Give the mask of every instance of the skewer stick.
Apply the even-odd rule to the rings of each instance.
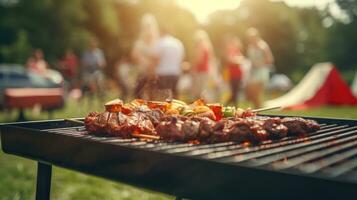
[[[253,112],[257,112],[255,113],[266,111],[278,109],[279,109],[283,108],[281,106],[278,106],[274,107],[265,108],[255,109],[251,111]]]
[[[147,139],[159,140],[161,138],[158,136],[144,134],[134,133],[131,135],[134,137],[140,138]]]
[[[63,119],[67,122],[69,122],[81,125],[84,125],[84,123],[85,122],[74,119]]]

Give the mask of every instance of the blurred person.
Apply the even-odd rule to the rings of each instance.
[[[26,65],[27,69],[31,72],[47,78],[48,74],[48,63],[45,61],[44,56],[42,49],[35,49],[33,52],[32,56],[27,60]],[[32,115],[35,116],[39,116],[42,110],[42,108],[40,104],[36,104],[32,109]]]
[[[33,51],[33,55],[27,60],[26,65],[28,71],[39,75],[54,82],[54,83],[59,84],[63,83],[63,77],[60,72],[57,71],[53,69],[50,69],[48,64],[46,60],[45,62],[43,50],[39,49],[37,49]]]
[[[42,76],[46,76],[47,71],[48,67],[48,63],[44,60],[44,54],[42,50],[40,49],[35,49],[33,52],[33,54],[27,61],[26,65],[28,70],[34,73],[38,74]]]
[[[63,57],[60,62],[60,66],[65,79],[69,82],[71,90],[74,87],[76,82],[79,63],[78,57],[77,56],[73,51],[72,49],[68,49]]]
[[[154,68],[152,59],[154,48],[159,36],[158,24],[155,17],[151,14],[145,14],[141,19],[139,38],[137,39],[135,43],[131,54],[132,58],[138,69],[137,83],[134,90],[134,94],[136,98],[145,98],[149,95],[154,83],[154,77],[153,68]]]
[[[103,52],[98,46],[98,41],[94,38],[90,38],[87,49],[85,49],[82,55],[81,60],[81,73],[83,84],[83,88],[84,92],[88,92],[92,95],[93,93],[98,92],[99,97],[103,98],[104,96],[104,75],[103,71],[106,66],[106,60]]]
[[[242,46],[241,42],[238,37],[232,35],[228,35],[225,39],[224,56],[225,66],[228,70],[228,76],[230,88],[231,95],[230,98],[227,103],[228,104],[236,105],[239,98],[238,99],[239,90],[241,85],[242,79],[243,74],[241,65],[242,65],[245,58],[244,57],[241,51]]]
[[[181,65],[183,61],[184,55],[184,47],[181,41],[169,33],[167,29],[162,29],[161,36],[155,45],[154,50],[154,57],[155,74],[157,78],[156,88],[158,93],[151,97],[157,100],[164,100],[168,98],[178,98],[177,85],[178,81],[181,74]]]
[[[207,100],[208,94],[203,91],[207,90],[210,85],[210,81],[214,80],[218,74],[218,70],[216,69],[215,60],[215,56],[211,42],[209,37],[206,31],[202,30],[196,31],[194,36],[195,44],[195,50],[193,64],[193,75],[194,81],[193,95],[197,98],[203,98]]]
[[[63,83],[63,78],[61,74],[57,71],[55,70],[49,69],[49,66],[47,62],[44,58],[44,54],[42,50],[40,49],[35,49],[32,56],[27,60],[26,66],[28,71],[39,75],[44,77],[44,78],[48,79],[54,83],[59,84]],[[42,106],[39,104],[35,104],[32,110],[32,115],[35,116],[39,116],[42,110]]]
[[[246,95],[248,99],[253,103],[255,108],[260,108],[262,104],[264,91],[267,84],[269,80],[269,76],[270,68],[274,61],[274,59],[270,49],[267,43],[261,38],[257,29],[253,28],[249,28],[246,33],[248,40],[247,56],[251,62],[251,69],[246,89]]]

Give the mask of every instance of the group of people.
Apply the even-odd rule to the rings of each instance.
[[[274,61],[273,56],[267,43],[259,36],[259,32],[254,28],[249,28],[246,33],[248,38],[245,56],[242,50],[242,44],[238,37],[232,35],[228,35],[224,38],[223,57],[221,62],[216,58],[214,49],[207,33],[203,30],[197,30],[194,36],[195,46],[193,59],[191,63],[183,62],[184,56],[184,48],[180,40],[171,35],[164,27],[160,29],[154,16],[150,14],[146,14],[142,18],[139,37],[135,43],[131,55],[132,59],[139,72],[134,93],[137,98],[157,99],[178,98],[178,84],[183,79],[187,80],[188,75],[191,79],[189,88],[192,99],[201,98],[216,101],[219,95],[219,90],[224,83],[222,76],[222,71],[226,72],[231,95],[226,104],[237,105],[239,91],[243,87],[247,99],[252,102],[255,107],[261,107],[264,90],[269,78],[269,73]]]
[[[193,38],[195,45],[193,57],[191,62],[184,62],[185,56],[184,46],[180,40],[172,35],[166,27],[159,27],[155,17],[150,14],[145,14],[141,20],[139,35],[133,46],[130,57],[123,57],[117,70],[118,75],[113,76],[121,90],[122,98],[127,98],[129,94],[127,80],[132,79],[133,74],[123,68],[136,68],[137,75],[134,82],[133,94],[134,98],[141,98],[153,100],[164,100],[172,98],[179,98],[179,86],[186,84],[186,91],[192,99],[202,98],[211,101],[220,101],[221,91],[225,84],[230,86],[230,97],[225,104],[237,105],[239,100],[238,95],[242,89],[247,100],[251,101],[255,107],[261,107],[264,90],[269,78],[269,73],[274,61],[273,56],[268,45],[260,36],[258,31],[254,28],[250,28],[246,31],[247,45],[243,54],[242,42],[236,35],[226,35],[222,43],[222,59],[218,60],[207,32],[201,29],[196,31]],[[103,51],[99,49],[97,40],[93,38],[89,41],[87,49],[82,52],[80,60],[72,50],[67,50],[58,65],[71,88],[81,88],[85,91],[96,91],[100,94],[105,91],[104,87],[105,83],[104,70],[107,64]],[[46,75],[48,65],[44,58],[43,51],[38,48],[28,60],[27,65],[29,70],[40,75]]]
[[[93,93],[93,91],[104,92],[104,87],[105,83],[104,78],[104,69],[106,66],[106,60],[103,51],[98,47],[98,43],[95,38],[91,38],[86,49],[82,52],[81,59],[76,55],[73,50],[69,49],[65,52],[63,56],[59,61],[54,67],[58,69],[62,74],[70,90],[75,88],[79,88],[83,91]],[[29,57],[27,61],[26,66],[29,72],[51,79],[54,71],[49,68],[49,64],[44,58],[44,52],[40,49],[34,49],[32,56]]]
[[[240,41],[237,37],[233,36],[228,37],[227,41],[225,44],[225,64],[228,71],[231,91],[231,97],[228,103],[237,103],[237,96],[240,86],[244,86],[245,98],[253,103],[254,107],[258,108],[262,106],[263,96],[266,85],[268,84],[270,73],[274,63],[274,58],[268,44],[259,36],[259,32],[254,28],[250,28],[245,32],[248,40],[247,43],[248,43],[245,56],[242,52],[242,46]]]

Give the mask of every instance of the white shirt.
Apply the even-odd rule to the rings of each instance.
[[[145,73],[150,65],[151,65],[151,57],[153,53],[153,50],[154,44],[151,45],[146,43],[141,40],[139,40],[135,42],[134,49],[139,55],[140,53],[140,59],[137,61],[139,73]]]
[[[156,74],[165,76],[168,75],[180,75],[181,71],[181,64],[183,59],[184,53],[184,48],[182,44],[179,40],[174,37],[169,35],[164,35],[166,36],[161,37],[156,44],[154,50],[158,57],[159,57],[159,61],[158,65],[156,69]]]

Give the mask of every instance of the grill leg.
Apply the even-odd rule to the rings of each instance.
[[[25,112],[24,114],[24,109],[20,109],[19,112],[18,119],[17,117],[17,122],[21,122],[26,121]]]
[[[51,165],[39,162],[38,161],[37,178],[36,196],[36,200],[49,200],[50,198],[51,179],[52,167]]]

